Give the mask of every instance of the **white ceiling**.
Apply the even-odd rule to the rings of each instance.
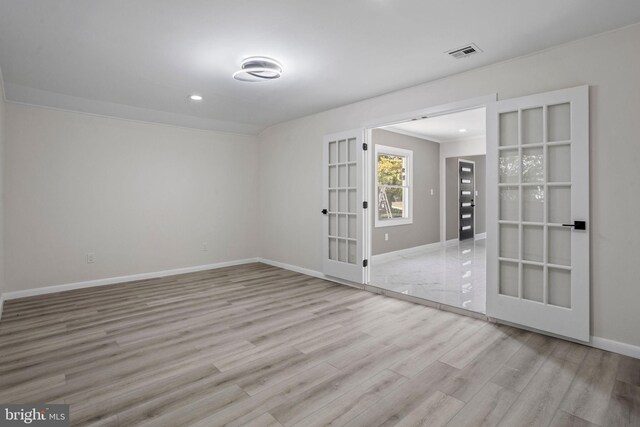
[[[469,110],[423,119],[414,120],[385,127],[383,129],[442,143],[464,139],[470,139],[486,137],[486,113],[485,108],[480,108]],[[462,128],[466,132],[459,132]]]
[[[273,124],[417,84],[640,21],[640,0],[526,0],[455,0],[172,0],[0,0],[0,66],[3,71],[7,98],[11,100],[110,115],[237,132],[254,133]],[[231,77],[243,58],[255,55],[274,57],[284,65],[284,76],[279,80],[254,84],[235,81]],[[449,59],[443,52],[472,42],[477,43],[484,53],[462,60]],[[203,93],[205,100],[197,104],[186,99],[190,93]]]

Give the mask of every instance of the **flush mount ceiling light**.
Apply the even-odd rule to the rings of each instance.
[[[459,129],[460,134],[461,133],[464,133],[468,131],[466,130],[468,129],[463,128]]]
[[[189,96],[189,100],[190,99],[194,101],[199,101],[203,100],[203,97],[201,95],[193,94]]]
[[[233,78],[240,81],[255,82],[278,79],[282,73],[282,68],[281,64],[271,58],[263,57],[249,57],[242,61],[241,65],[241,69],[233,74]]]

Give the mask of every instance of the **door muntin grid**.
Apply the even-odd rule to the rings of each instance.
[[[499,189],[498,226],[498,291],[500,295],[563,308],[571,308],[571,230],[561,225],[572,221],[571,202],[571,105],[567,102],[553,105],[544,105],[498,113],[498,185]]]
[[[329,223],[328,232],[328,259],[332,261],[349,264],[357,264],[358,257],[357,252],[357,195],[358,161],[357,138],[346,138],[329,141],[326,146],[328,150],[328,219]]]

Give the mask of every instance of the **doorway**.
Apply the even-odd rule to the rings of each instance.
[[[323,187],[323,203],[335,206],[323,209],[324,275],[371,287],[373,292],[413,294],[406,280],[379,280],[372,271],[386,259],[411,257],[412,253],[434,248],[445,250],[449,245],[446,235],[445,178],[439,182],[440,218],[431,222],[440,223],[440,241],[378,254],[372,238],[375,230],[371,225],[376,217],[389,227],[413,225],[420,210],[413,206],[427,194],[434,197],[434,189],[411,195],[416,186],[409,183],[410,160],[401,154],[387,153],[372,158],[373,133],[380,128],[481,108],[486,111],[486,139],[482,145],[486,153],[486,222],[488,237],[484,262],[486,274],[477,274],[486,281],[485,303],[487,315],[495,319],[582,341],[588,341],[590,336],[589,191],[589,86],[576,87],[497,101],[496,95],[459,102],[380,120],[346,133],[326,136],[323,144],[325,177]],[[460,241],[458,235],[454,242],[460,255],[472,252],[462,246],[473,242],[475,248],[485,240],[478,236],[478,204],[480,197],[476,196],[474,238]],[[443,166],[449,158],[462,155],[455,152],[456,144],[440,144],[440,176],[446,172]],[[382,218],[379,208],[368,209],[369,202],[379,202],[378,194],[372,192],[374,180],[378,180],[377,191],[389,189]],[[368,168],[382,161],[388,162],[389,175],[383,181],[377,172],[373,175]],[[343,147],[342,154],[332,158],[332,142]],[[352,145],[339,143],[354,139],[356,151],[353,156],[345,150]],[[356,220],[352,225],[340,224],[340,214]],[[457,296],[476,292],[463,287],[456,290]],[[464,268],[473,263],[458,256],[458,262]],[[338,223],[332,230],[330,213],[337,215]],[[462,275],[454,268],[452,272],[463,279],[468,277],[468,270]],[[477,162],[475,169],[476,185],[480,175]],[[388,241],[392,241],[383,230],[376,230]],[[385,292],[392,285],[404,287]],[[418,289],[425,289],[425,283],[418,283]],[[392,225],[391,220],[405,221]],[[410,231],[409,236],[420,235]],[[447,306],[446,302],[435,305]]]
[[[486,306],[486,294],[485,199],[486,112],[484,106],[425,116],[371,129],[370,140],[374,153],[370,166],[372,187],[371,238],[370,286],[423,299],[435,303],[484,314]]]

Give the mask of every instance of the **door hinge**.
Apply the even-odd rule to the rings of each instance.
[[[363,150],[366,151],[368,150],[368,145],[367,143],[363,143],[362,146]]]
[[[363,267],[367,267],[368,265],[368,261],[369,260],[365,259],[363,261]]]
[[[367,209],[368,207],[368,203],[369,202],[365,201],[363,203],[363,209]]]

